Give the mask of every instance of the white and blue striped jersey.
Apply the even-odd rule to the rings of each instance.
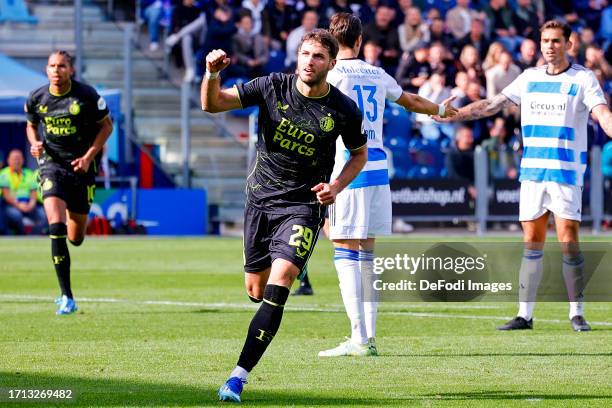
[[[333,85],[356,102],[363,114],[363,127],[368,139],[368,161],[358,176],[349,184],[348,189],[389,184],[388,168],[386,154],[383,148],[383,117],[386,99],[396,101],[401,96],[403,91],[396,81],[382,69],[369,64],[357,58],[338,60],[333,70],[328,73],[327,82]],[[335,164],[332,174],[332,180],[339,175],[350,155],[340,138],[337,139]]]
[[[554,75],[548,74],[545,66],[527,69],[501,92],[521,108],[521,123],[524,146],[520,169],[520,180],[549,181],[571,185],[582,186],[587,162],[587,124],[590,111],[596,106],[607,103],[602,90],[594,74],[583,66],[572,63],[565,72]]]

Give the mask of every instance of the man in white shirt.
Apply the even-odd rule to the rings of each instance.
[[[338,41],[340,47],[336,66],[327,74],[327,81],[355,101],[363,114],[363,126],[368,139],[368,161],[360,173],[336,199],[336,203],[329,207],[329,236],[335,247],[334,261],[338,274],[342,296],[351,325],[351,338],[336,347],[319,353],[319,357],[358,356],[377,355],[375,341],[377,306],[374,296],[364,296],[366,288],[362,288],[362,279],[372,275],[375,235],[391,235],[391,197],[386,154],[383,148],[382,130],[385,99],[393,101],[414,112],[450,117],[457,112],[450,104],[452,97],[438,105],[416,95],[404,92],[394,79],[382,69],[371,65],[357,58],[362,42],[362,26],[358,17],[347,13],[337,13],[331,19],[330,32]],[[337,143],[335,163],[332,178],[339,173],[346,163],[348,150],[343,143]]]
[[[502,330],[532,329],[536,292],[543,273],[543,251],[549,215],[554,214],[558,240],[563,244],[563,275],[566,282],[570,303],[569,317],[574,331],[587,331],[591,329],[584,317],[583,291],[584,287],[583,277],[584,259],[578,247],[578,235],[581,218],[581,203],[583,179],[587,161],[587,123],[590,112],[608,136],[612,137],[612,116],[603,93],[593,73],[582,66],[568,62],[567,52],[572,46],[570,40],[571,29],[567,24],[557,21],[548,21],[541,28],[541,51],[546,64],[540,67],[527,69],[497,96],[465,106],[452,120],[472,120],[493,115],[511,104],[520,105],[524,148],[520,169],[520,212],[519,217],[523,227],[525,250],[519,274],[519,311],[516,317],[497,329]]]

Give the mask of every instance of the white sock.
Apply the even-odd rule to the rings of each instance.
[[[363,294],[360,270],[359,267],[359,255],[357,251],[341,248],[336,248],[334,255],[334,262],[338,275],[340,289],[346,312],[351,324],[351,340],[356,343],[361,344],[366,344],[367,340],[366,331],[364,323],[364,315]]]
[[[584,281],[584,258],[581,252],[574,257],[568,256],[563,256],[563,261],[562,270],[568,294],[569,302],[569,317],[570,319],[577,315],[584,316],[584,303],[583,299]]]
[[[533,316],[538,287],[542,278],[543,272],[543,250],[525,249],[519,273],[519,311],[517,315],[527,320],[531,320]]]
[[[247,371],[243,368],[239,366],[236,366],[230,374],[230,378],[233,377],[237,377],[243,379],[241,380],[246,380],[249,373],[248,371]]]
[[[378,302],[378,293],[372,290],[371,296],[376,296],[376,298],[369,301],[364,302],[364,307],[365,325],[367,338],[376,338],[376,326]],[[373,273],[373,260],[374,256],[372,251],[359,251],[359,258],[361,275],[365,277],[370,277]],[[365,280],[369,282],[370,278]]]

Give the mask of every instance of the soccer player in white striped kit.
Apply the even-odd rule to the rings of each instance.
[[[543,273],[543,251],[549,214],[554,213],[557,236],[563,247],[563,272],[570,302],[569,317],[573,331],[587,331],[591,329],[584,317],[583,291],[584,283],[582,279],[584,260],[578,245],[583,178],[587,162],[587,123],[590,113],[595,117],[607,135],[612,137],[612,116],[603,92],[594,74],[583,66],[570,63],[566,55],[571,46],[570,37],[571,29],[567,24],[553,20],[545,23],[541,28],[541,51],[546,65],[526,70],[494,98],[475,102],[461,109],[452,120],[460,121],[477,119],[493,115],[511,104],[520,105],[524,149],[520,169],[520,209],[519,218],[522,223],[525,247],[519,275],[519,310],[516,317],[497,329],[502,330],[532,329],[536,292]]]
[[[456,114],[456,109],[450,105],[452,97],[438,105],[416,95],[404,92],[397,82],[382,69],[371,65],[357,58],[362,42],[362,28],[360,20],[356,16],[346,13],[338,13],[332,17],[329,30],[338,41],[340,48],[335,68],[328,73],[327,80],[356,102],[363,114],[365,131],[368,136],[368,161],[360,173],[336,199],[336,203],[329,208],[329,232],[335,248],[334,261],[338,274],[342,298],[351,324],[351,337],[336,348],[319,352],[319,357],[378,355],[375,343],[377,301],[364,301],[364,290],[362,286],[362,277],[372,273],[375,235],[391,235],[392,214],[387,159],[383,146],[382,131],[385,100],[393,101],[414,112],[449,117]],[[348,151],[342,142],[337,142],[335,165],[332,178],[340,172],[346,162]]]

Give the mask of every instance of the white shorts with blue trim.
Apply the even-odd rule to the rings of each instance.
[[[365,239],[380,235],[391,235],[392,217],[392,207],[390,186],[387,184],[357,188],[347,188],[337,195],[335,203],[329,207],[329,239]]]
[[[568,184],[564,184],[550,181],[537,181],[525,180],[521,182],[519,220],[522,221],[531,221],[540,217],[548,211],[564,219],[581,221],[582,195],[582,187]]]

